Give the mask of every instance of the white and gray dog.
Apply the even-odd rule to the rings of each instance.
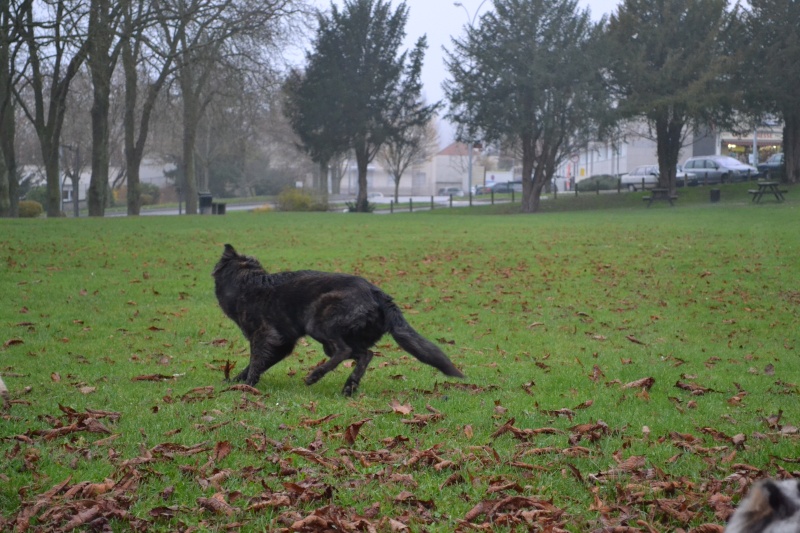
[[[725,529],[725,533],[800,533],[800,479],[790,480],[761,480],[753,486],[747,496],[742,501]]]
[[[0,377],[0,401],[3,403],[1,404],[5,406],[7,405],[9,400],[8,396],[8,392],[7,388],[2,379],[2,377]]]

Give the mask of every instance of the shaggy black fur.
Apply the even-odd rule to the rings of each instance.
[[[268,274],[256,259],[239,254],[227,243],[222,256],[213,271],[216,295],[221,308],[239,327],[250,343],[250,363],[235,379],[253,386],[258,382],[261,374],[290,354],[299,338],[307,335],[321,343],[329,360],[313,369],[304,380],[310,386],[347,359],[356,360],[355,369],[344,384],[343,395],[350,396],[355,392],[373,356],[370,348],[386,333],[390,333],[399,346],[419,360],[438,369],[446,375],[460,378],[464,376],[438,347],[417,333],[406,321],[391,297],[361,277],[351,275],[313,271],[299,271]]]

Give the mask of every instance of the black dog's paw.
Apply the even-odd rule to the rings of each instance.
[[[305,384],[308,385],[312,385],[320,380],[324,375],[324,373],[320,373],[315,371],[311,371],[304,379]]]
[[[356,391],[358,387],[358,384],[347,382],[344,386],[342,392],[342,394],[346,397],[352,397],[353,395]]]

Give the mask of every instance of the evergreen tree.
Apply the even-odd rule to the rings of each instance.
[[[445,82],[445,91],[451,103],[448,116],[457,123],[459,139],[472,142],[477,138],[510,146],[522,156],[523,212],[537,212],[542,188],[552,177],[559,163],[587,141],[605,100],[602,85],[596,73],[595,54],[596,28],[592,25],[588,10],[578,11],[576,0],[494,0],[494,10],[483,15],[477,26],[467,28],[466,36],[452,41],[453,51],[447,51],[446,63],[452,79]]]
[[[393,11],[389,0],[347,0],[341,10],[333,3],[329,15],[321,14],[313,51],[308,54],[305,75],[293,92],[301,97],[288,106],[295,131],[304,143],[315,138],[320,144],[308,150],[316,160],[351,148],[354,152],[358,170],[358,190],[356,211],[368,212],[367,191],[367,167],[387,140],[397,137],[403,130],[426,123],[436,109],[436,105],[423,105],[420,101],[421,86],[420,75],[426,44],[425,37],[419,38],[411,51],[399,52],[405,33],[409,7],[403,2]],[[299,114],[304,120],[293,120]]]
[[[655,135],[660,175],[660,185],[675,192],[678,157],[687,135],[693,127],[721,124],[729,113],[731,94],[724,46],[726,33],[733,19],[726,9],[727,0],[625,0],[608,22],[606,33],[607,78],[617,102],[616,112],[619,119],[644,119]]]
[[[737,75],[744,93],[747,110],[756,115],[770,114],[781,118],[784,124],[783,137],[783,147],[787,181],[794,183],[800,182],[800,93],[797,89],[797,83],[800,78],[800,0],[750,0],[748,9],[742,15],[743,29],[738,34],[743,40],[741,48],[743,52]]]

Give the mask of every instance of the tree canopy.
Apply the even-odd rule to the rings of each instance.
[[[782,118],[784,124],[783,141],[787,181],[794,183],[800,182],[800,94],[797,90],[797,81],[800,77],[800,1],[793,0],[751,0],[742,15],[742,31],[738,33],[742,68],[737,70],[737,81],[743,89],[745,108],[757,116],[771,115]]]
[[[661,185],[674,191],[676,170],[680,150],[690,127],[722,122],[730,109],[730,86],[725,82],[729,72],[724,50],[726,30],[730,28],[732,18],[726,9],[726,0],[625,0],[610,18],[606,28],[605,56],[609,58],[605,66],[608,82],[615,100],[618,119],[644,119],[655,134]]]
[[[463,140],[481,139],[506,144],[517,149],[522,158],[523,212],[537,211],[541,190],[552,177],[558,164],[586,142],[596,123],[595,117],[604,102],[601,83],[595,73],[593,46],[596,32],[587,10],[579,11],[576,0],[494,0],[494,10],[483,15],[476,27],[468,27],[464,37],[452,40],[452,49],[447,51],[446,65],[452,78],[444,84],[450,103],[449,117],[458,124],[458,137]]]
[[[304,76],[290,80],[288,113],[302,142],[309,142],[308,151],[319,160],[346,149],[353,149],[358,167],[358,192],[356,204],[357,211],[367,211],[367,167],[377,154],[383,144],[406,129],[426,123],[435,111],[437,104],[425,105],[420,101],[421,86],[420,75],[426,44],[425,36],[418,38],[413,50],[400,52],[408,16],[408,8],[403,1],[393,11],[389,0],[348,0],[341,9],[332,3],[330,14],[321,13],[313,50],[307,54],[307,64]]]

